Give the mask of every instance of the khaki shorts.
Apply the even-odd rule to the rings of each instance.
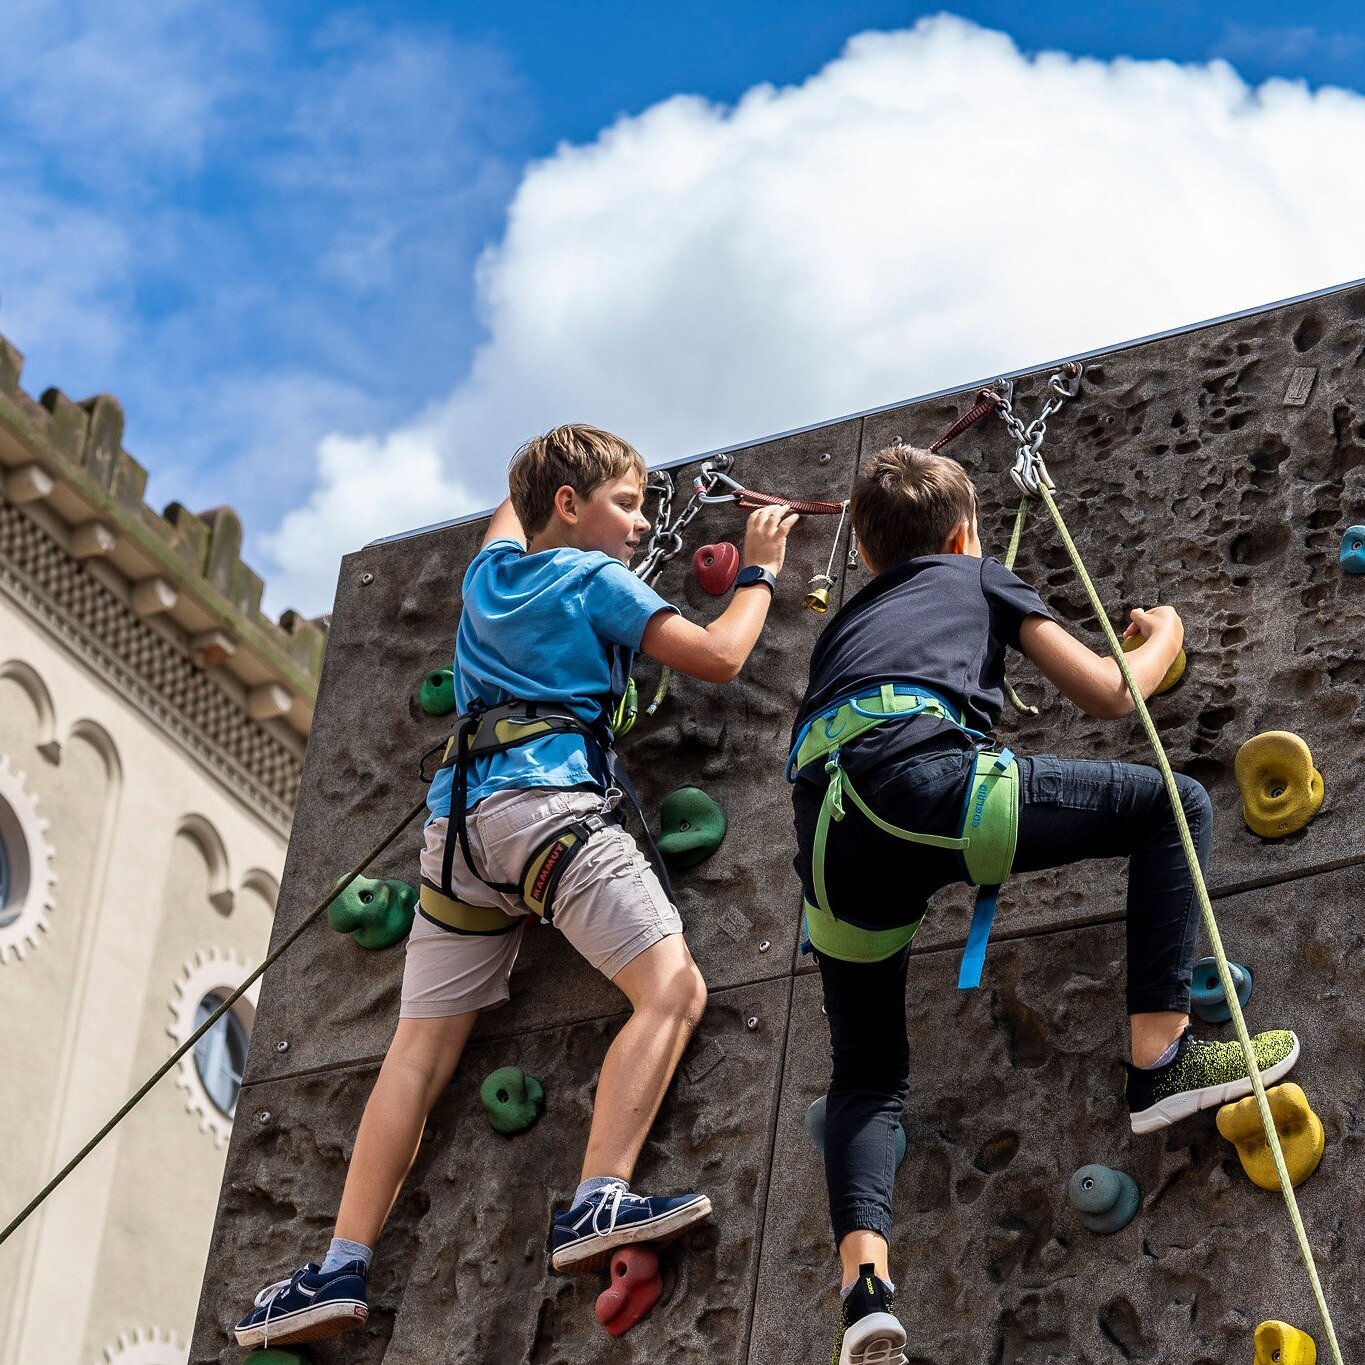
[[[553,903],[553,924],[594,967],[611,979],[636,956],[669,935],[683,932],[680,917],[630,834],[614,823],[594,833],[564,871]],[[452,868],[452,890],[459,900],[503,910],[516,925],[509,933],[489,936],[454,933],[418,914],[408,940],[400,1018],[439,1018],[500,1005],[510,998],[509,980],[527,922],[539,925],[518,896],[492,890],[471,873],[457,847]],[[603,808],[603,795],[591,791],[534,789],[497,792],[481,801],[467,816],[472,857],[482,874],[495,882],[519,883],[524,862],[557,830]],[[439,887],[448,821],[439,819],[427,824],[420,868],[424,880]]]

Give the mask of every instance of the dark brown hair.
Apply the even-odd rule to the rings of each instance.
[[[975,522],[977,507],[975,488],[964,468],[952,459],[909,446],[894,445],[877,452],[865,462],[856,481],[850,507],[853,528],[871,563],[880,571],[908,559],[941,552],[946,539],[960,522]]]
[[[567,424],[530,439],[514,454],[509,469],[509,488],[512,505],[527,536],[543,531],[553,515],[555,492],[567,485],[586,498],[599,486],[634,470],[643,483],[648,473],[643,458],[626,440],[587,424]]]

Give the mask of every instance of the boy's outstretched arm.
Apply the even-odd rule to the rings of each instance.
[[[493,512],[481,545],[486,546],[496,540],[507,539],[518,541],[524,548],[527,544],[527,536],[508,497]]]
[[[707,682],[729,682],[736,677],[760,636],[771,602],[772,593],[761,583],[736,590],[728,607],[717,619],[703,628],[671,612],[659,611],[646,626],[640,651],[662,664]],[[747,525],[743,557],[744,567],[756,565],[778,575],[783,567],[787,537],[799,517],[783,506],[761,508],[751,514]]]
[[[1020,649],[1058,690],[1089,715],[1112,720],[1129,714],[1136,708],[1117,663],[1111,656],[1097,654],[1055,621],[1033,614],[1020,627]],[[1132,623],[1125,632],[1124,639],[1141,634],[1145,643],[1125,659],[1145,700],[1155,691],[1177,656],[1183,643],[1183,622],[1170,606],[1159,606],[1148,610],[1136,609],[1131,612]]]

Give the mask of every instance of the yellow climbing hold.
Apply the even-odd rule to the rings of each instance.
[[[1188,659],[1183,647],[1154,691],[1154,695],[1160,695],[1170,690],[1182,679]],[[1145,637],[1137,635],[1121,639],[1121,645],[1124,653],[1131,653],[1140,648],[1145,642]]]
[[[1250,830],[1264,838],[1282,837],[1304,828],[1320,808],[1324,795],[1323,776],[1314,768],[1310,749],[1301,738],[1290,732],[1270,731],[1255,736],[1240,746],[1235,759],[1235,776],[1242,794],[1244,819]]]
[[[1266,1320],[1257,1327],[1255,1335],[1255,1365],[1316,1365],[1317,1355],[1315,1343],[1308,1334],[1283,1322]]]
[[[1311,1107],[1303,1090],[1295,1083],[1285,1083],[1267,1090],[1267,1098],[1292,1185],[1298,1186],[1315,1171],[1324,1153],[1325,1137],[1322,1122]],[[1243,1168],[1250,1179],[1261,1188],[1273,1191],[1279,1190],[1279,1182],[1255,1098],[1250,1097],[1222,1106],[1216,1120],[1219,1132],[1236,1147]]]

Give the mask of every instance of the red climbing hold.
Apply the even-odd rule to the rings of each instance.
[[[639,1323],[650,1311],[661,1295],[662,1283],[659,1275],[657,1254],[648,1246],[636,1245],[619,1248],[612,1257],[610,1268],[611,1285],[598,1296],[595,1309],[597,1318],[611,1336],[618,1337]]]
[[[726,542],[703,546],[694,554],[693,569],[700,585],[709,594],[719,596],[730,590],[740,567],[740,552],[734,544]]]

